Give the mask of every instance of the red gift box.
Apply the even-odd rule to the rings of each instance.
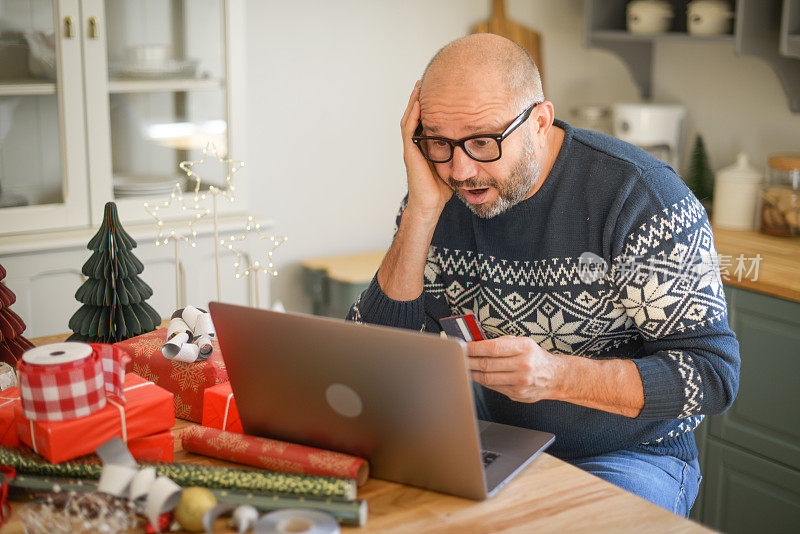
[[[229,381],[212,387],[206,388],[204,396],[202,419],[202,426],[238,433],[243,433],[243,429],[233,395],[230,383]]]
[[[109,403],[101,410],[86,417],[64,421],[27,421],[19,404],[15,408],[15,416],[21,441],[52,463],[58,463],[90,453],[114,436],[119,436],[126,441],[171,429],[175,422],[171,393],[135,374],[130,373],[125,376],[124,388],[125,403],[108,394]]]
[[[169,360],[162,355],[161,348],[166,341],[166,327],[114,344],[125,350],[132,359],[127,369],[155,383],[174,394],[175,416],[184,419],[199,423],[202,419],[204,389],[229,380],[216,337],[212,339],[213,351],[206,361],[189,363]]]
[[[137,460],[151,462],[173,462],[174,458],[174,436],[171,430],[167,430],[162,432],[130,440],[127,444],[128,449]]]
[[[11,447],[16,447],[20,445],[19,434],[17,428],[15,417],[15,407],[20,404],[20,391],[18,387],[10,387],[0,393],[0,445]]]

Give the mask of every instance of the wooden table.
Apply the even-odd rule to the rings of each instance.
[[[368,500],[369,512],[367,525],[361,528],[343,527],[343,532],[447,533],[482,532],[590,532],[594,534],[605,532],[641,532],[654,533],[713,532],[700,524],[680,517],[544,452],[491,500],[479,502],[372,478],[358,490],[358,498]],[[180,442],[175,440],[175,462],[230,466],[234,464],[192,454],[182,450]],[[23,534],[23,529],[18,514],[13,514],[9,524],[2,529],[3,534]],[[62,335],[32,339],[37,345],[61,341],[67,336]],[[172,431],[176,434],[195,423],[178,420]],[[215,524],[215,531],[230,532],[223,518]],[[30,505],[26,503],[12,503],[14,509]]]

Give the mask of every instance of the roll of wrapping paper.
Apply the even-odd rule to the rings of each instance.
[[[106,404],[106,390],[116,395],[124,402],[123,386],[124,380],[124,369],[130,359],[125,352],[111,345],[70,342],[44,345],[26,351],[18,364],[19,380],[23,414],[29,421],[61,421],[85,417],[103,409]]]
[[[367,519],[367,502],[363,500],[347,500],[332,498],[319,498],[288,495],[265,495],[216,489],[210,489],[219,502],[235,505],[250,505],[262,512],[291,508],[305,508],[323,511],[332,514],[342,525],[355,526],[363,526]],[[44,477],[32,475],[19,475],[9,484],[15,498],[25,496],[36,498],[50,494],[57,490],[59,494],[74,491],[75,493],[97,491],[96,481],[87,481],[56,477]]]
[[[251,470],[189,464],[144,463],[140,466],[153,466],[157,475],[167,476],[181,486],[192,486],[270,494],[281,494],[320,497],[336,497],[349,500],[355,499],[357,490],[356,482],[352,479]],[[99,478],[103,468],[102,464],[71,461],[55,464],[44,461],[18,449],[0,447],[0,464],[15,468],[21,473],[43,476],[95,479]]]
[[[183,430],[180,435],[183,449],[189,452],[275,471],[304,474],[322,475],[357,479],[358,486],[366,483],[369,472],[369,463],[361,458],[342,453],[275,440],[225,431],[214,428],[198,426],[192,426]]]

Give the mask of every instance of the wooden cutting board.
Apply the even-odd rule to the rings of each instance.
[[[529,29],[505,17],[505,11],[504,0],[493,0],[492,16],[488,21],[478,24],[472,29],[472,33],[491,33],[505,37],[517,43],[527,50],[533,59],[537,66],[544,85],[543,65],[541,51],[541,39],[539,33]]]

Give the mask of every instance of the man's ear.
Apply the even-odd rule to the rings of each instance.
[[[531,117],[529,118],[531,131],[535,139],[543,142],[553,124],[555,116],[552,102],[545,100],[533,109]]]

